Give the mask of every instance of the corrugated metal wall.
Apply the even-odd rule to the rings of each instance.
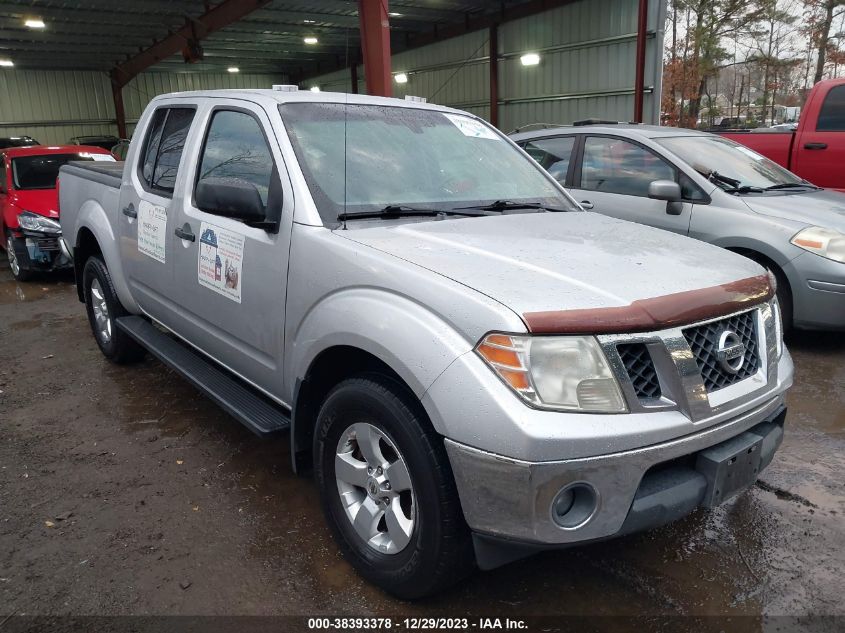
[[[638,0],[581,0],[540,14],[502,24],[499,28],[499,127],[506,131],[532,123],[567,123],[590,116],[624,121],[633,118],[635,61]],[[407,72],[409,81],[405,84],[394,84],[394,93],[398,98],[408,94],[426,97],[432,102],[464,109],[484,117],[489,118],[489,36],[487,31],[479,31],[397,54],[391,59],[394,73]],[[662,45],[666,0],[650,0],[645,77],[646,90],[644,108],[646,122],[657,123],[659,116],[660,77],[662,70]],[[322,90],[350,91],[349,70],[325,75],[306,82],[306,86],[319,85]],[[528,52],[541,54],[541,63],[537,66],[522,67],[519,56]],[[363,67],[359,67],[359,91],[365,92]]]
[[[91,71],[38,71],[4,70],[0,74],[0,136],[29,135],[46,144],[62,143],[75,136],[103,134],[117,134],[113,101],[109,78],[105,74]],[[287,79],[282,75],[218,74],[194,73],[164,73],[153,72],[140,75],[122,90],[130,134],[147,103],[156,95],[168,92],[205,89],[270,87],[274,83],[284,83]]]

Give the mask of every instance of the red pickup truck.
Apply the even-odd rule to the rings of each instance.
[[[717,133],[752,149],[785,167],[799,176],[821,187],[845,191],[845,99],[845,79],[833,79],[819,82],[812,88],[802,111],[798,127],[795,131],[767,128],[745,131],[728,131]]]

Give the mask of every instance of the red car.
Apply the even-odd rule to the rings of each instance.
[[[815,84],[809,94],[801,114],[797,129],[764,128],[746,131],[726,131],[719,134],[748,147],[785,167],[794,173],[820,187],[845,191],[845,171],[841,168],[845,157],[845,79],[830,79]]]
[[[99,147],[73,145],[69,146],[36,146],[8,148],[0,152],[0,218],[4,245],[12,272],[17,280],[25,281],[38,271],[52,271],[71,265],[68,256],[61,252],[59,237],[61,233],[59,222],[57,180],[60,167],[69,161],[88,160],[115,161],[113,154]]]

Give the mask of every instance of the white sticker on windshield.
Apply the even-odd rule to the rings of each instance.
[[[738,145],[737,149],[751,158],[755,160],[760,161],[765,159],[765,157],[750,149],[744,146]]]
[[[487,126],[481,122],[469,117],[443,113],[465,136],[477,138],[483,138],[497,140],[501,138]]]
[[[142,200],[138,206],[138,235],[137,242],[139,252],[165,264],[166,254],[166,232],[167,216],[165,208]]]
[[[201,226],[198,256],[198,283],[236,302],[241,304],[242,265],[245,240],[244,236],[210,224],[203,222]]]

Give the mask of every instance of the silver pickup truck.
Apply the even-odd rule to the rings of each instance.
[[[289,429],[293,467],[315,475],[325,515],[341,550],[363,576],[397,596],[413,599],[443,589],[477,567],[489,569],[541,550],[612,537],[668,523],[701,506],[712,507],[750,486],[781,444],[785,416],[784,397],[794,369],[782,342],[774,282],[758,264],[708,244],[581,210],[561,186],[507,138],[475,116],[417,101],[278,89],[201,92],[157,96],[143,113],[124,164],[70,163],[60,173],[60,212],[65,246],[74,259],[79,299],[85,303],[95,338],[106,358],[125,364],[150,353],[169,365],[258,435]]]

